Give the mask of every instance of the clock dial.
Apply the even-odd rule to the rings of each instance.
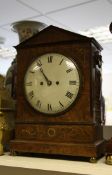
[[[56,114],[64,111],[70,107],[76,99],[77,96],[79,91],[80,83],[80,78],[78,69],[74,61],[71,59],[63,55],[55,53],[49,53],[41,56],[35,59],[35,60],[29,67],[26,73],[24,81],[25,95],[27,100],[34,109],[40,112],[47,114]]]

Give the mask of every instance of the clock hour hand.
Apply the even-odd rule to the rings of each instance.
[[[48,86],[50,86],[52,83],[47,77],[44,72],[42,68],[40,66],[40,70],[44,77],[46,81]]]

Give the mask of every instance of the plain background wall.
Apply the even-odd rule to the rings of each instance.
[[[112,126],[104,126],[103,131],[105,140],[106,139],[110,139],[112,136]]]

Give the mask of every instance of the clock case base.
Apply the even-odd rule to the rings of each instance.
[[[105,146],[105,140],[102,140],[94,143],[83,143],[85,144],[79,143],[65,143],[45,142],[39,141],[16,140],[12,140],[11,143],[11,150],[10,150],[12,155],[13,155],[17,152],[18,153],[38,153],[44,155],[42,154],[57,155],[75,156],[86,157],[91,157],[100,158],[103,154],[104,156]]]

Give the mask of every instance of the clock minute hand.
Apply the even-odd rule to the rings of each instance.
[[[42,68],[40,68],[40,70],[44,77],[47,83],[48,86],[49,84],[49,87],[52,83],[47,77],[44,72]]]

